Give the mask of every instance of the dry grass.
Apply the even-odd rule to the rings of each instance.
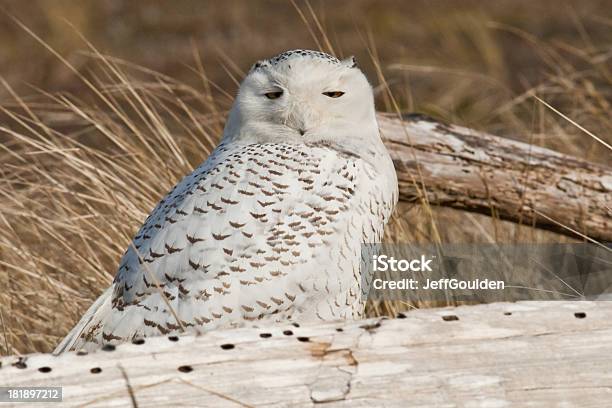
[[[231,44],[216,43],[215,48],[224,47],[228,55],[219,52],[221,62],[202,62],[201,47],[183,34],[180,44],[189,44],[180,68],[162,69],[164,74],[100,54],[80,37],[78,47],[87,51],[69,59],[49,48],[45,52],[62,67],[62,78],[70,78],[70,86],[62,86],[63,80],[33,80],[41,90],[26,92],[20,84],[3,80],[0,132],[0,281],[4,289],[0,293],[0,354],[49,351],[112,280],[118,260],[139,225],[163,194],[206,157],[217,142],[236,86],[231,77],[238,78],[252,60],[274,53],[271,46],[251,58],[230,54]],[[469,12],[434,15],[428,20],[421,16],[427,34],[418,34],[422,58],[408,59],[402,49],[394,57],[381,43],[409,42],[409,33],[399,41],[393,33],[377,33],[375,20],[339,33],[328,29],[332,21],[344,22],[336,9],[316,9],[318,24],[306,5],[298,5],[309,27],[323,48],[364,50],[361,60],[378,92],[379,108],[390,110],[420,110],[448,120],[515,137],[592,160],[609,163],[610,151],[530,96],[536,94],[610,144],[610,121],[612,40],[598,30],[612,23],[593,14],[582,17],[569,7],[562,11],[567,21],[560,38],[541,40],[538,35],[491,20],[486,12],[475,6]],[[487,217],[434,208],[422,203],[414,205],[401,204],[386,234],[388,242],[560,242],[564,237]],[[411,306],[390,303],[370,305],[370,314],[392,313]],[[512,36],[533,53],[517,61],[510,48]],[[22,28],[18,28],[31,48],[38,42]],[[301,23],[293,27],[308,38],[308,29]],[[235,5],[235,12],[249,22],[251,17],[241,14],[244,6]],[[254,35],[254,51],[263,47],[257,40],[259,32]],[[46,36],[40,48],[50,47]],[[378,11],[379,18],[395,18]],[[296,48],[296,41],[282,48]],[[327,37],[320,34],[319,29],[327,30]],[[358,39],[347,42],[337,37]],[[591,35],[586,26],[595,26]],[[503,32],[503,41],[494,36]],[[356,12],[366,13],[365,5]]]

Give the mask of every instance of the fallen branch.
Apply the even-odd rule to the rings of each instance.
[[[307,407],[326,402],[325,407],[368,406],[465,406],[474,401],[497,406],[599,406],[610,399],[612,357],[609,352],[612,330],[609,324],[612,302],[557,302],[502,303],[441,309],[414,310],[392,320],[379,318],[362,321],[321,323],[297,327],[287,324],[279,326],[212,331],[201,336],[154,337],[85,355],[70,352],[58,357],[46,354],[0,358],[0,385],[13,387],[63,386],[64,404],[68,406],[172,406],[237,407],[280,406]]]
[[[612,169],[547,149],[458,126],[445,124],[420,115],[407,115],[403,121],[389,115],[379,114],[378,120],[385,143],[394,161],[398,175],[401,200],[411,202],[422,201],[424,189],[430,204],[477,212],[575,237],[585,236],[601,242],[612,242]]]

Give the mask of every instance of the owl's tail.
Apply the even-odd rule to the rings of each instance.
[[[80,336],[94,325],[99,323],[104,320],[110,311],[113,290],[115,285],[113,284],[94,302],[76,325],[60,343],[53,352],[54,355],[58,355],[67,351],[80,347],[86,341]]]

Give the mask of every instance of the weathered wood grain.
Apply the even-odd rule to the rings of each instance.
[[[612,399],[612,329],[609,323],[612,316],[612,302],[559,302],[506,303],[411,311],[404,318],[328,323],[305,327],[285,326],[217,331],[199,337],[149,338],[142,345],[124,344],[111,351],[101,351],[87,355],[68,353],[59,357],[37,354],[22,358],[6,357],[1,360],[0,384],[7,386],[63,386],[65,406],[130,406],[135,401],[139,406],[282,407],[290,406],[305,407],[325,403],[326,407],[353,406],[492,407],[521,406],[607,407]],[[40,367],[50,367],[50,372],[39,372]]]
[[[612,242],[612,168],[592,163],[547,149],[492,135],[459,126],[443,124],[432,119],[416,115],[408,115],[403,122],[390,115],[379,114],[378,120],[385,143],[394,161],[398,175],[401,201],[420,201],[424,198],[423,189],[424,184],[429,203],[496,216],[503,219],[550,230],[575,237],[580,236],[560,224],[601,242]]]

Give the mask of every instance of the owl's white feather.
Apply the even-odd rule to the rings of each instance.
[[[83,347],[90,349],[139,337],[257,324],[266,321],[291,321],[298,322],[362,317],[364,307],[362,278],[360,274],[361,244],[380,241],[385,226],[397,201],[397,180],[393,165],[379,136],[371,87],[352,59],[342,61],[323,53],[295,50],[255,64],[243,82],[227,122],[221,143],[204,163],[187,176],[156,206],[125,252],[113,284],[92,306],[77,325],[56,349],[56,353]]]

